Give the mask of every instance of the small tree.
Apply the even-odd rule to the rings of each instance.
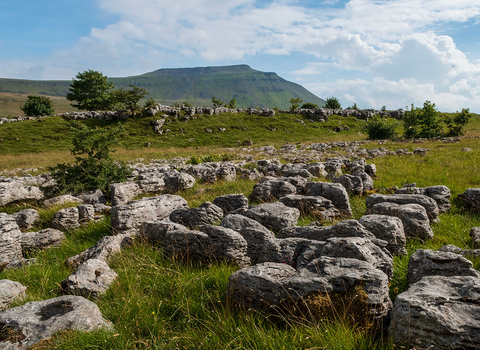
[[[212,99],[211,98],[214,107],[220,107],[224,105],[225,103],[220,99],[215,98],[215,96],[213,96]]]
[[[362,130],[368,134],[368,140],[389,139],[395,139],[397,135],[396,130],[395,132],[396,127],[401,124],[398,122],[388,121],[384,119],[381,116],[377,115],[372,118],[364,123]]]
[[[26,116],[49,116],[54,114],[55,110],[53,105],[53,101],[47,97],[43,96],[27,95],[27,100],[24,105],[19,108],[24,112]]]
[[[155,107],[157,103],[155,99],[151,97],[149,97],[145,102],[143,106],[144,109],[147,109]]]
[[[134,85],[130,85],[130,89],[121,88],[114,90],[110,92],[112,102],[113,102],[117,109],[126,109],[132,111],[132,112],[138,109],[138,102],[148,94],[146,90],[138,87]]]
[[[346,108],[349,109],[358,110],[358,108],[355,102],[353,105],[354,106],[350,106]]]
[[[299,107],[303,102],[303,100],[299,97],[295,98],[291,98],[289,102],[291,106],[290,107],[290,111],[292,112],[299,108]]]
[[[426,101],[421,109],[419,108],[415,108],[413,104],[411,106],[411,110],[406,112],[404,118],[404,138],[433,138],[441,135],[443,130],[442,125],[442,121],[437,110],[435,108],[435,104],[428,101]]]
[[[107,76],[104,76],[101,72],[90,70],[77,74],[75,79],[72,82],[69,89],[70,92],[66,95],[67,100],[74,102],[70,105],[79,109],[83,109],[92,111],[99,110],[109,110],[112,106],[112,102],[111,95],[108,91],[115,86],[112,82],[107,82]]]
[[[465,135],[464,126],[470,121],[471,115],[469,109],[464,108],[459,114],[457,110],[457,114],[453,118],[450,116],[446,116],[444,120],[448,130],[446,134],[447,137]]]
[[[106,193],[110,192],[109,185],[112,183],[125,181],[127,177],[131,172],[124,162],[115,162],[110,154],[115,151],[111,148],[119,144],[119,137],[123,132],[123,127],[99,128],[91,129],[79,122],[73,122],[71,128],[70,132],[73,136],[71,154],[75,156],[75,164],[57,164],[57,166],[48,168],[52,176],[56,181],[56,185],[53,189],[53,193],[57,194],[72,192],[79,192],[96,189],[100,189]]]
[[[301,109],[314,109],[318,108],[318,105],[317,105],[313,103],[306,103],[301,106]]]
[[[228,103],[227,107],[231,109],[237,108],[236,107],[237,105],[236,98],[232,98]]]
[[[334,97],[328,97],[326,101],[324,107],[324,108],[331,109],[341,109],[341,105],[338,99]]]

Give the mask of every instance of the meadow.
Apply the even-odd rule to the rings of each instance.
[[[227,279],[237,268],[220,261],[208,264],[186,263],[165,257],[161,249],[138,240],[133,245],[115,256],[109,265],[120,276],[106,294],[94,300],[106,318],[113,322],[115,329],[111,332],[101,330],[90,333],[67,331],[37,345],[34,349],[397,349],[382,332],[366,332],[350,323],[348,318],[338,309],[334,318],[314,320],[294,318],[289,315],[271,315],[233,308],[226,296]],[[295,120],[303,119],[297,115],[281,114],[273,118],[239,115],[201,117],[186,123],[178,121],[164,127],[172,130],[169,135],[155,135],[150,124],[151,118],[134,118],[123,123],[127,134],[123,139],[123,147],[116,152],[115,157],[122,160],[186,157],[230,152],[239,153],[238,141],[251,138],[254,147],[265,145],[280,146],[285,143],[365,140],[366,136],[361,131],[361,122],[338,117],[332,118],[326,123],[312,123],[304,119],[305,126]],[[467,136],[458,143],[446,143],[439,141],[426,141],[421,144],[403,141],[365,144],[365,148],[384,147],[389,149],[425,147],[431,150],[424,156],[388,156],[366,160],[376,165],[378,171],[374,183],[376,189],[416,182],[418,186],[445,185],[451,189],[453,206],[449,213],[440,215],[441,221],[432,225],[435,237],[430,241],[407,240],[408,255],[394,258],[394,276],[391,282],[390,293],[392,300],[406,288],[406,270],[409,257],[417,248],[437,249],[446,244],[454,244],[462,248],[473,248],[469,232],[471,227],[480,225],[480,215],[464,210],[456,196],[467,188],[480,186],[480,139],[473,137],[480,135],[480,118],[476,114],[468,128]],[[69,151],[68,121],[60,118],[49,118],[42,122],[33,121],[0,125],[0,170],[44,166],[71,161]],[[18,281],[28,287],[26,299],[19,301],[16,305],[35,300],[43,300],[58,296],[60,292],[59,283],[73,272],[64,260],[91,246],[101,237],[111,234],[110,218],[70,232],[62,246],[36,253],[37,263],[20,269],[0,272],[0,278]],[[221,195],[235,193],[250,194],[255,182],[243,180],[210,184],[196,183],[194,187],[179,194],[186,199],[192,208]],[[8,214],[31,206],[39,211],[42,220],[34,230],[48,227],[55,212],[69,204],[46,209],[37,203],[18,203],[0,209]],[[355,196],[350,198],[355,220],[365,213],[365,196]],[[205,134],[205,127],[213,128],[228,127],[225,133]],[[348,125],[350,130],[338,132],[331,131],[338,125]],[[309,223],[315,218],[304,216],[298,221],[302,226]],[[106,122],[85,121],[89,126],[105,126]],[[265,127],[271,125],[278,127],[276,132],[268,132]],[[475,268],[480,269],[480,261],[474,261]],[[461,151],[464,147],[471,148],[472,152]],[[177,131],[183,127],[185,136]],[[151,148],[143,146],[151,141]]]

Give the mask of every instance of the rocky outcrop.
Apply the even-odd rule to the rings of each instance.
[[[21,239],[21,244],[23,252],[27,255],[35,251],[39,251],[45,249],[60,246],[62,242],[65,238],[65,235],[62,231],[50,228],[46,228],[37,232],[27,232],[22,234]]]
[[[310,182],[306,184],[305,193],[308,196],[320,196],[325,198],[331,201],[336,208],[340,211],[342,215],[348,217],[352,216],[352,210],[351,208],[348,194],[344,186],[339,183],[317,182]]]
[[[280,202],[289,207],[296,208],[303,214],[310,214],[315,216],[322,220],[333,220],[341,215],[339,210],[333,205],[331,201],[327,199],[320,196],[287,195],[287,196],[280,198]]]
[[[0,325],[3,333],[9,335],[0,339],[0,348],[8,350],[26,349],[43,340],[51,337],[54,333],[67,330],[92,331],[104,327],[109,328],[113,328],[110,322],[104,319],[97,305],[80,296],[62,296],[56,298],[40,301],[30,302],[22,306],[19,306],[0,313]]]
[[[0,213],[0,267],[4,267],[12,261],[22,259],[22,255],[21,238],[22,234],[14,218],[4,213]]]
[[[43,202],[44,206],[48,207],[56,205],[62,205],[67,203],[71,203],[75,204],[75,203],[79,204],[83,204],[83,200],[80,199],[71,195],[62,195],[56,197],[50,198],[46,200]]]
[[[27,230],[35,226],[36,223],[38,222],[40,218],[38,212],[34,209],[25,209],[10,215],[14,217],[17,224],[21,230]]]
[[[215,198],[212,203],[219,207],[223,210],[224,215],[228,215],[229,213],[238,209],[248,209],[248,198],[243,194],[230,194],[228,195],[220,196]]]
[[[0,311],[7,309],[12,303],[18,299],[25,297],[25,293],[26,287],[21,284],[21,283],[5,279],[0,280]],[[2,329],[0,326],[0,332]]]
[[[451,190],[447,187],[442,185],[426,187],[422,188],[418,188],[415,183],[405,185],[401,188],[395,191],[395,194],[418,194],[425,195],[434,199],[437,203],[440,213],[446,213],[451,207],[450,199],[451,195]]]
[[[12,203],[25,200],[41,200],[44,196],[42,192],[38,187],[32,186],[24,186],[23,183],[16,181],[12,181],[10,182],[0,182],[0,207]]]
[[[80,227],[81,225],[79,221],[79,211],[77,207],[68,208],[62,209],[54,214],[51,225],[52,228],[57,229],[63,231],[68,231],[76,229]]]
[[[223,217],[223,209],[210,202],[204,202],[197,208],[183,208],[175,210],[171,213],[169,217],[172,222],[178,223],[192,229],[196,228],[202,225],[212,224],[220,221]]]
[[[463,202],[463,206],[467,209],[469,209],[475,211],[480,212],[480,188],[469,188],[463,193],[458,195],[458,196]]]
[[[244,210],[240,212],[243,215],[257,221],[267,228],[276,231],[283,229],[281,228],[290,227],[296,225],[300,215],[300,211],[295,208],[286,207],[282,202],[275,202],[273,203],[265,203],[250,207],[248,210]]]
[[[470,237],[472,238],[474,245],[479,246],[480,246],[480,227],[473,227],[470,231]]]
[[[290,194],[296,194],[297,190],[295,186],[288,181],[284,180],[277,179],[272,177],[263,177],[254,187],[250,196],[251,201],[264,202],[269,202],[273,201]]]
[[[401,220],[397,217],[382,215],[364,215],[357,221],[369,231],[374,234],[376,238],[386,241],[387,243],[386,249],[388,249],[392,255],[403,255],[407,253],[405,246],[406,246],[406,238],[403,224]]]

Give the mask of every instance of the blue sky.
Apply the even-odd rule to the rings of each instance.
[[[80,71],[91,69],[98,70],[111,77],[142,74],[156,69],[239,64],[247,64],[258,70],[276,72],[284,78],[301,84],[320,97],[337,96],[344,107],[357,103],[360,108],[404,108],[412,103],[420,105],[427,100],[434,102],[441,111],[455,111],[468,106],[472,111],[480,112],[480,0],[474,0],[268,0],[35,0],[0,0],[0,77],[28,79],[71,79]]]

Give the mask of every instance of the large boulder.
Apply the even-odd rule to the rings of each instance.
[[[169,231],[180,229],[181,230],[188,230],[185,226],[173,222],[168,219],[164,219],[159,221],[151,221],[143,222],[141,226],[140,232],[140,236],[147,241],[152,244],[159,244],[163,243],[163,239]]]
[[[451,195],[451,191],[448,187],[441,185],[427,187],[421,188],[416,187],[416,184],[408,184],[395,191],[395,194],[419,194],[428,196],[434,199],[437,203],[440,213],[444,213],[448,211],[451,207],[450,199]]]
[[[406,238],[403,223],[398,217],[383,215],[364,215],[357,221],[362,225],[376,237],[387,242],[386,248],[394,255],[405,255],[407,252],[405,247],[406,245]]]
[[[305,189],[305,194],[308,196],[320,196],[325,198],[331,201],[336,208],[340,211],[342,215],[347,216],[352,216],[352,211],[347,191],[343,185],[339,183],[317,182],[308,182]]]
[[[394,343],[400,346],[408,344],[412,347],[426,349],[480,349],[480,279],[472,276],[426,276],[411,286],[407,291],[400,294],[396,297],[392,313],[389,331],[390,336]]]
[[[264,202],[269,202],[273,201],[290,194],[297,194],[297,188],[288,181],[281,180],[271,177],[263,177],[254,187],[250,196],[251,201]]]
[[[4,267],[12,261],[22,259],[22,253],[21,240],[22,234],[14,218],[4,213],[0,213],[0,267]]]
[[[5,279],[0,280],[0,311],[7,309],[12,303],[18,299],[25,297],[25,293],[26,287],[21,284],[21,283]],[[0,326],[0,332],[3,330]]]
[[[129,202],[125,205],[115,206],[111,208],[111,224],[113,229],[117,232],[132,230],[138,230],[142,223],[143,222],[160,220],[169,217],[174,210],[188,207],[188,203],[181,196],[167,194],[155,197],[143,198],[139,200]]]
[[[34,209],[25,209],[10,215],[15,218],[17,224],[21,230],[27,230],[35,226],[35,225],[39,220],[40,218],[38,212]]]
[[[340,176],[333,179],[332,182],[335,183],[339,183],[343,185],[347,191],[349,193],[355,195],[362,195],[364,191],[363,183],[362,178],[352,175],[348,174],[345,174]]]
[[[406,237],[417,237],[421,239],[429,239],[433,238],[433,231],[430,226],[429,218],[427,212],[424,207],[418,204],[408,204],[400,205],[388,202],[384,202],[373,205],[370,209],[368,213],[398,217],[402,222],[404,227]]]
[[[294,268],[301,268],[315,258],[320,257],[326,242],[312,240],[300,238],[270,238],[265,241],[263,245],[263,249],[258,256],[258,263],[271,262],[286,264]]]
[[[223,211],[221,208],[210,202],[204,202],[197,208],[192,208],[188,209],[184,208],[178,209],[172,212],[169,217],[172,222],[178,223],[192,229],[196,228],[201,225],[212,224],[220,221],[223,217]]]
[[[230,194],[228,195],[220,196],[215,198],[212,203],[219,207],[223,210],[224,216],[235,210],[240,209],[248,209],[248,198],[243,194]]]
[[[435,251],[427,249],[417,249],[411,256],[408,265],[408,269],[407,280],[409,284],[413,284],[419,281],[426,276],[472,276],[480,279],[480,271],[474,269],[472,263],[461,255],[449,252],[439,251]]]
[[[65,238],[65,234],[61,231],[56,229],[48,228],[35,232],[27,232],[22,234],[21,241],[22,248],[23,252],[27,255],[34,251],[38,251],[49,248],[56,247],[60,246],[62,242]]]
[[[83,204],[83,200],[80,199],[71,195],[63,195],[51,198],[50,198],[46,200],[43,202],[44,206],[48,207],[56,205],[62,205],[68,203],[74,203]]]
[[[312,214],[318,217],[322,220],[334,220],[335,218],[340,216],[340,211],[333,205],[331,201],[327,199],[320,196],[289,195],[280,198],[280,202],[289,207],[296,208],[303,214]]]
[[[394,203],[399,205],[410,204],[416,204],[420,205],[426,209],[430,222],[439,222],[439,211],[438,206],[435,200],[430,197],[424,195],[408,194],[398,194],[388,195],[376,194],[372,194],[366,198],[366,207],[367,211],[374,205],[380,203],[388,202],[389,203]]]
[[[82,193],[78,195],[76,195],[76,197],[82,200],[84,204],[93,204],[91,205],[98,204],[106,204],[106,198],[103,193],[100,189],[95,189],[97,190],[93,190]]]
[[[71,275],[61,282],[61,287],[64,292],[70,294],[84,296],[86,297],[91,296],[95,297],[106,293],[111,283],[112,283],[119,277],[104,261],[96,259],[89,259],[79,266]]]
[[[479,246],[480,246],[480,227],[473,227],[470,231],[470,235],[473,241],[474,245]]]
[[[111,322],[103,318],[99,308],[96,304],[80,296],[63,296],[42,301],[36,301],[4,311],[0,313],[0,328],[5,336],[0,337],[0,349],[11,350],[26,349],[45,339],[49,339],[54,333],[67,330],[92,331],[104,327],[109,329],[113,328]]]
[[[133,182],[123,182],[121,183],[115,183],[110,185],[111,201],[113,206],[117,206],[125,204],[130,201],[134,198],[142,193],[140,187],[137,183]]]
[[[28,200],[41,200],[44,196],[42,191],[38,187],[32,186],[24,186],[23,183],[16,181],[12,181],[8,182],[0,182],[0,207],[12,203],[19,201]]]
[[[250,207],[250,208],[241,214],[259,222],[264,226],[275,231],[278,231],[286,227],[290,227],[296,225],[300,215],[300,211],[295,208],[286,207],[282,202],[275,202],[273,203],[265,203]]]
[[[173,193],[185,190],[190,188],[194,186],[195,182],[195,178],[189,174],[181,172],[172,171],[164,173],[162,178],[165,183],[165,191],[169,193]]]
[[[238,232],[247,242],[247,254],[253,263],[255,263],[262,258],[262,252],[265,242],[275,237],[272,231],[271,231],[255,220],[249,218],[242,215],[235,214],[231,214],[224,217],[221,222],[220,226],[231,229]]]
[[[458,195],[459,198],[463,201],[463,205],[465,208],[480,212],[480,188],[469,188],[463,193]]]
[[[68,231],[76,229],[80,227],[81,225],[79,221],[80,218],[78,208],[74,207],[62,209],[54,214],[51,225],[52,228],[57,229],[63,231]]]

